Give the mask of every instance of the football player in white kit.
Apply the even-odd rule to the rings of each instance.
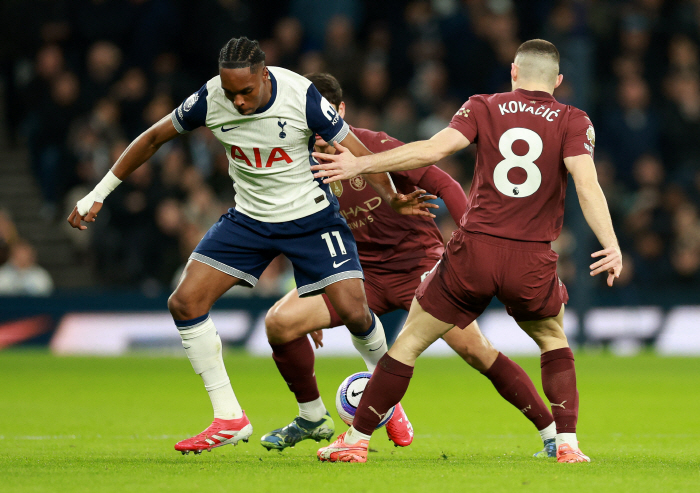
[[[83,222],[94,222],[107,195],[132,172],[151,157],[161,145],[181,134],[202,126],[208,127],[225,147],[236,194],[236,205],[209,230],[191,255],[175,291],[168,300],[168,305],[195,373],[201,375],[213,406],[214,422],[201,433],[176,444],[175,449],[184,453],[203,451],[250,438],[253,428],[233,392],[223,361],[221,341],[209,313],[215,301],[237,283],[253,287],[261,274],[274,258],[283,253],[292,262],[299,296],[310,296],[325,292],[345,324],[358,341],[365,341],[368,351],[385,341],[381,323],[368,308],[363,285],[363,276],[353,235],[339,212],[338,204],[329,187],[313,177],[310,168],[316,133],[328,142],[340,142],[357,156],[371,154],[350,131],[347,124],[306,78],[285,69],[265,66],[265,55],[257,42],[242,37],[232,39],[222,48],[219,58],[219,75],[211,79],[173,111],[134,140],[95,189],[78,202],[67,221],[76,229],[87,229]],[[365,178],[399,214],[431,215],[420,190],[408,195],[397,194],[387,174],[376,174]],[[293,392],[295,382],[288,382]]]

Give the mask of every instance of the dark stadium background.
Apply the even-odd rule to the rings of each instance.
[[[342,81],[348,106],[347,121],[354,126],[382,130],[405,142],[428,137],[444,127],[470,94],[509,90],[509,67],[519,43],[539,36],[555,43],[561,52],[564,82],[554,96],[588,112],[596,128],[596,164],[623,250],[624,272],[612,289],[588,274],[589,255],[599,247],[581,215],[572,186],[568,194],[565,227],[554,247],[560,255],[559,272],[571,295],[570,309],[579,328],[574,334],[578,344],[607,345],[620,352],[634,352],[647,345],[666,353],[699,353],[700,272],[700,2],[693,0],[566,1],[454,0],[412,1],[127,0],[3,1],[0,10],[0,265],[0,347],[16,343],[46,343],[73,312],[87,312],[92,316],[119,311],[165,313],[165,302],[187,257],[205,231],[235,200],[222,148],[207,130],[199,130],[166,145],[109,197],[97,223],[84,232],[72,231],[65,220],[75,203],[97,183],[130,141],[216,74],[218,49],[230,38],[243,35],[260,40],[269,63],[302,73],[328,71]],[[216,308],[251,314],[231,343],[247,344],[267,306],[293,286],[290,265],[282,257],[266,271],[254,293],[236,287]],[[474,159],[473,147],[439,164],[469,190]],[[437,220],[446,239],[455,227],[444,207]],[[402,317],[397,313],[388,325],[394,331]],[[135,346],[160,340],[156,334]]]

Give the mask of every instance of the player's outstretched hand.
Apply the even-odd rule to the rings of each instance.
[[[87,229],[86,225],[81,224],[81,222],[95,222],[98,212],[100,211],[103,204],[102,202],[94,202],[87,214],[85,216],[81,215],[78,211],[78,207],[76,206],[73,211],[67,219],[70,225],[74,228],[81,230]]]
[[[603,258],[590,265],[591,272],[591,276],[597,275],[603,272],[608,272],[607,284],[611,287],[613,286],[614,279],[619,278],[622,268],[622,259],[620,249],[617,247],[611,247],[594,253],[590,256],[594,258],[603,256]]]
[[[426,191],[419,189],[407,195],[399,193],[395,194],[391,200],[391,205],[394,210],[400,214],[405,215],[412,215],[427,216],[433,218],[437,217],[432,213],[427,209],[436,209],[440,207],[437,205],[426,201],[437,199],[436,195],[426,195]]]
[[[315,152],[311,155],[322,164],[310,166],[315,178],[324,178],[323,183],[329,183],[345,179],[349,179],[361,174],[361,168],[357,158],[346,148],[337,142],[333,142],[336,150],[336,154],[328,154]]]
[[[315,345],[316,349],[318,349],[323,346],[323,329],[319,329],[314,331],[309,334]]]

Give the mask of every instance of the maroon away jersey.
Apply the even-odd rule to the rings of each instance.
[[[477,158],[473,181],[468,199],[468,206],[460,225],[463,230],[516,240],[547,242],[555,240],[559,236],[563,223],[564,203],[567,181],[567,171],[563,163],[563,158],[589,153],[592,157],[595,140],[594,129],[586,113],[574,107],[558,103],[551,94],[544,92],[518,89],[514,92],[472,96],[456,113],[449,126],[459,131],[469,140],[477,144]]]
[[[394,266],[404,264],[407,270],[426,256],[439,259],[444,249],[441,233],[432,219],[428,217],[400,215],[382,200],[377,192],[359,175],[351,180],[344,180],[331,183],[331,189],[339,201],[341,214],[346,220],[355,238],[362,264],[392,262]],[[353,132],[366,147],[374,153],[386,151],[404,144],[384,133],[350,127]],[[416,185],[428,168],[390,173],[398,191],[402,193],[411,193],[416,189]]]

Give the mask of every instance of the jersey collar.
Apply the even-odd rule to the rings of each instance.
[[[545,99],[555,101],[555,99],[552,94],[544,91],[531,91],[518,88],[513,92],[517,92],[526,96],[526,97],[538,99]]]
[[[269,109],[274,103],[276,99],[277,93],[277,83],[275,78],[268,66],[268,72],[270,76],[271,84],[271,96],[268,102],[265,106],[258,108],[255,112],[255,114],[259,114],[263,113]]]

